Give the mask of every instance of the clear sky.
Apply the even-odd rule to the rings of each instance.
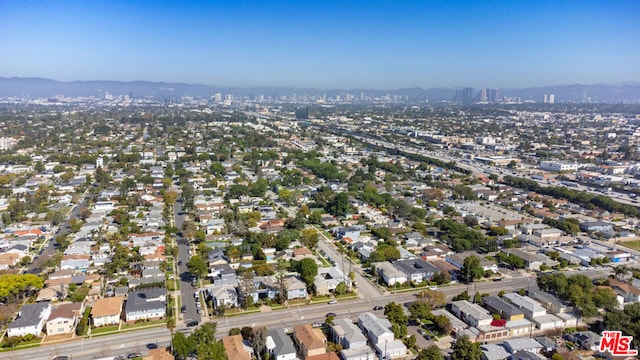
[[[640,81],[640,0],[525,1],[393,1],[312,1],[227,0],[221,1],[55,1],[0,0],[0,76],[43,77],[64,81],[79,80],[139,80],[196,83],[224,86],[293,86],[297,87],[393,89],[403,87],[524,87],[565,84]]]

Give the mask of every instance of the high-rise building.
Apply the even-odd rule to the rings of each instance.
[[[548,94],[544,94],[543,99],[543,103],[546,103],[544,104],[548,103]]]
[[[464,89],[460,91],[456,91],[454,98],[454,102],[459,102],[463,104],[468,104],[473,102],[473,88],[464,88]]]
[[[0,150],[8,150],[12,149],[13,145],[13,139],[10,137],[0,137]]]
[[[480,102],[486,102],[487,100],[487,89],[483,88],[482,90],[481,88],[478,98]]]
[[[492,103],[499,102],[500,98],[499,93],[499,89],[497,88],[488,88],[486,89],[482,89],[485,91],[486,95],[486,101]]]
[[[308,109],[306,106],[305,108],[297,109],[295,111],[295,115],[296,119],[300,120],[304,120],[309,119]]]
[[[549,102],[550,104],[554,104],[555,98],[554,94],[550,94],[549,97]]]

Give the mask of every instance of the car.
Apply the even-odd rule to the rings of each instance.
[[[426,332],[422,329],[417,329],[417,332],[421,335],[426,335]]]
[[[433,291],[438,290],[438,287],[436,286],[429,286],[428,289]]]
[[[61,356],[57,356],[52,359],[54,360],[69,360],[69,356],[63,355],[59,355]]]
[[[502,278],[494,278],[493,281],[495,282],[502,281]]]
[[[202,312],[200,308],[198,307],[196,311],[198,313],[196,314],[201,314],[201,312]]]
[[[379,305],[376,306],[375,307],[374,305],[373,310],[377,311],[379,310],[383,310],[384,308],[383,306]]]
[[[426,340],[431,340],[431,337],[429,335],[425,334],[424,337]]]
[[[178,266],[181,266],[182,265],[182,261],[178,261]]]
[[[328,304],[336,304],[338,301],[334,299],[334,300],[329,301]]]
[[[187,307],[184,305],[182,305],[181,310],[182,313],[186,313],[187,311]]]
[[[129,359],[141,358],[142,356],[143,355],[139,352],[135,352],[137,353],[129,353],[127,357]]]
[[[318,322],[314,322],[313,324],[312,322],[312,327],[314,328],[318,328],[323,326],[324,324],[325,323]]]
[[[199,324],[198,321],[194,321],[196,320],[189,322],[188,322],[186,326],[189,327],[194,327],[198,325]]]
[[[155,343],[149,343],[145,346],[149,349],[157,349],[158,347],[159,346]]]
[[[335,317],[338,315],[334,312],[330,312],[326,314],[326,317]]]

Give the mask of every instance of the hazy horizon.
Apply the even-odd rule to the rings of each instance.
[[[612,84],[640,81],[640,2],[630,1],[608,2],[499,1],[488,4],[479,2],[413,1],[384,2],[366,1],[301,3],[297,2],[215,3],[194,1],[187,5],[136,1],[118,2],[18,2],[0,1],[0,33],[4,35],[0,43],[0,77],[38,77],[63,81],[143,81],[194,84],[227,87],[287,87],[329,89],[369,89],[489,87],[522,88],[580,84]]]

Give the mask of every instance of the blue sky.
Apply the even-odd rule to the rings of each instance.
[[[564,84],[640,81],[640,1],[401,1],[267,1],[53,1],[0,1],[0,76],[45,77],[63,81],[80,80],[139,80],[196,83],[225,86],[293,86],[297,87],[393,89],[403,87],[524,87]]]

